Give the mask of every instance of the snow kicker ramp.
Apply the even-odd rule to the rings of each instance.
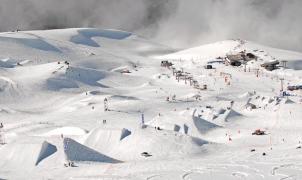
[[[3,97],[10,95],[14,95],[18,94],[18,92],[17,83],[10,79],[9,78],[0,76],[0,93],[2,93],[1,95],[5,96]]]
[[[180,114],[175,113],[171,113],[167,115],[166,114],[159,117],[154,118],[153,120],[147,123],[149,126],[158,127],[164,129],[178,132],[192,136],[196,137],[200,137],[203,134],[205,134],[212,130],[219,128],[221,127],[200,117],[196,116],[197,112],[196,108],[194,111],[192,111],[182,112],[181,116],[178,115]]]
[[[2,157],[0,163],[0,167],[20,167],[20,166],[28,168],[32,167],[37,166],[45,159],[54,154],[57,150],[56,146],[53,145],[46,141],[42,142],[27,144],[18,143],[5,145],[4,147],[0,149],[0,154],[4,155],[5,153],[5,157]]]
[[[219,126],[213,123],[211,123],[201,118],[194,116],[193,117],[192,116],[193,122],[196,128],[199,132],[199,133],[203,134],[211,130],[219,127]]]
[[[81,86],[78,84],[85,84],[83,85],[102,87],[104,88],[107,87],[98,82],[99,81],[107,76],[111,75],[110,74],[106,72],[92,69],[75,67],[70,67],[65,70],[54,75],[46,80],[46,85],[47,89],[55,91],[58,91],[62,89],[71,88],[78,88]]]
[[[69,138],[65,138],[63,142],[64,146],[64,151],[66,159],[70,161],[81,162],[91,162],[110,163],[119,163],[122,161],[117,160],[102,154],[92,149],[81,144],[74,140]]]
[[[236,111],[232,109],[228,110],[227,109],[223,115],[221,115],[223,120],[225,121],[223,122],[228,122],[234,120],[235,120],[243,116],[243,115]]]
[[[121,141],[131,134],[131,133],[129,130],[125,129],[106,129],[96,128],[89,133],[88,137],[85,142],[85,145],[95,148],[101,152],[111,152],[113,151],[120,145]]]
[[[153,128],[147,128],[143,129],[137,129],[130,134],[130,130],[110,130],[96,129],[90,133],[85,142],[85,145],[100,152],[111,156],[112,157],[126,161],[146,159],[140,153],[147,152],[152,155],[151,159],[156,159],[172,157],[178,157],[201,152],[201,146],[208,143],[208,142],[198,138],[194,138],[187,135],[182,134],[171,131],[162,130],[160,131]]]

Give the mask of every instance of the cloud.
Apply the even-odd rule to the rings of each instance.
[[[226,39],[239,38],[250,40],[276,47],[302,51],[302,35],[301,30],[302,26],[300,6],[302,8],[302,1],[298,0],[186,0],[81,0],[0,0],[0,31],[10,31],[18,28],[23,30],[80,27],[93,27],[121,29],[136,32],[140,34],[157,40],[171,46],[180,47],[187,47]]]
[[[298,0],[289,0],[285,1],[281,0],[205,0],[201,1],[197,0],[189,0],[185,1],[179,1],[179,5],[174,14],[167,21],[162,21],[156,38],[166,42],[170,42],[177,46],[189,46],[221,40],[235,38],[240,38],[254,41],[270,45],[276,47],[302,51],[302,42],[301,44],[302,34],[301,32],[302,24],[300,17],[302,17],[302,13],[299,9],[302,5],[302,1]]]

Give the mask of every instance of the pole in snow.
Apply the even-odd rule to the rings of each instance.
[[[281,84],[281,92],[283,92],[284,88],[284,81],[285,79],[284,78],[280,78]]]
[[[144,117],[144,113],[142,113],[141,118],[142,125],[144,125],[145,121]]]
[[[247,63],[245,61],[244,66],[244,72],[247,72]]]
[[[106,97],[104,100],[104,110],[105,112],[109,110],[108,105],[108,99]]]
[[[4,133],[2,133],[2,131],[3,127],[4,127],[2,123],[0,123],[0,145],[4,145],[5,144]]]
[[[146,128],[145,121],[144,113],[142,113],[141,116],[141,128]]]
[[[70,162],[69,162],[67,154],[68,150],[68,145],[69,141],[67,138],[65,143],[63,138],[63,143],[64,153],[65,161],[64,166],[67,167],[70,165]]]

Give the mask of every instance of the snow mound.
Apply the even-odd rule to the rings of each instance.
[[[225,122],[228,122],[239,118],[243,116],[243,115],[232,109],[228,110],[227,109],[223,116],[225,117],[223,118]]]
[[[193,136],[199,137],[200,135],[208,133],[210,131],[220,127],[214,123],[208,121],[202,118],[202,116],[197,115],[197,111],[196,109],[193,111],[187,111],[183,112],[182,116],[178,116],[177,114],[162,115],[162,116],[154,118],[153,120],[147,123],[147,125],[155,127],[159,127],[163,129],[180,132],[188,135]]]
[[[152,155],[152,159],[165,158],[175,156],[180,156],[188,154],[200,153],[201,151],[200,147],[208,142],[198,138],[194,138],[186,135],[180,134],[175,134],[175,132],[162,130],[158,131],[153,128],[147,128],[143,129],[138,129],[125,137],[126,138],[121,139],[123,134],[123,130],[108,130],[96,129],[86,140],[84,144],[102,153],[110,155],[110,156],[124,161],[139,160],[145,158],[140,153],[147,152]]]
[[[0,75],[0,91],[3,91],[12,87],[16,85],[16,83],[10,79],[5,77],[1,77]]]
[[[64,146],[64,152],[67,159],[67,160],[71,161],[80,162],[91,162],[110,163],[118,163],[122,162],[112,158],[111,158],[98,152],[79,143],[72,139],[68,138],[64,138],[64,142],[63,140]]]
[[[295,102],[288,98],[285,98],[285,99],[281,101],[285,104],[295,104]]]
[[[43,136],[58,136],[62,135],[67,136],[78,136],[87,134],[87,131],[77,127],[61,127],[63,128],[58,128],[50,131],[42,135]]]
[[[140,100],[138,98],[131,96],[124,96],[118,95],[114,95],[109,98],[112,100],[124,101],[129,100]]]
[[[54,154],[57,150],[56,146],[53,145],[46,141],[42,141],[44,142],[40,142],[28,144],[17,143],[9,144],[6,145],[0,149],[0,154],[4,154],[6,155],[2,157],[0,164],[0,166],[5,166],[20,167],[20,166],[28,168],[36,166],[40,163],[45,159]]]
[[[100,71],[92,69],[81,68],[75,67],[69,67],[67,71],[66,72],[66,77],[69,79],[76,80],[82,83],[87,84],[93,86],[98,86],[103,87],[102,85],[97,82],[98,81],[106,77],[107,73],[105,72]]]
[[[157,57],[160,59],[181,59],[185,60],[198,59],[207,59],[212,58],[223,57],[228,53],[233,50],[237,45],[238,47],[238,41],[228,40],[230,41],[223,41],[205,45],[188,49],[171,54],[163,56]]]
[[[79,87],[79,85],[75,82],[67,79],[61,78],[49,78],[46,83],[47,85],[47,89],[54,91],[58,91],[64,89],[80,88]]]
[[[118,40],[122,40],[132,35],[132,33],[122,31],[114,30],[109,30],[91,29],[80,29],[82,30],[78,30],[78,34],[74,36],[71,37],[70,41],[76,44],[80,44],[88,46],[96,47],[100,47],[100,46],[97,42],[93,40],[93,38],[98,37],[106,38],[111,39]]]
[[[207,121],[199,117],[193,116],[192,119],[193,117],[193,121],[195,126],[199,132],[199,133],[203,134],[208,132],[209,131],[219,127],[219,126],[213,123]]]
[[[249,98],[255,95],[254,94],[253,92],[247,92],[245,93],[244,93],[238,96],[240,98]]]
[[[131,135],[131,131],[130,131],[127,129],[117,129],[105,130],[100,128],[96,128],[89,133],[87,138],[84,144],[90,147],[102,150],[101,152],[108,152],[114,149],[111,148],[113,147],[117,147],[120,142],[128,136]]]
[[[18,65],[22,66],[30,62],[29,60],[17,60],[9,58],[4,58],[6,59],[0,59],[0,69],[1,67],[4,68],[13,68]]]
[[[4,34],[0,34],[0,42],[7,42],[15,44],[18,44],[26,47],[35,49],[45,51],[50,51],[60,53],[61,51],[56,47],[48,43],[42,39],[27,34],[23,36],[19,37],[15,36],[8,36]]]
[[[110,75],[109,74],[109,73],[92,69],[75,67],[70,67],[65,70],[66,71],[59,72],[54,75],[46,80],[46,85],[47,89],[55,91],[58,91],[63,89],[72,88],[79,88],[81,83],[82,84],[83,84],[91,86],[103,87],[107,87],[98,82],[99,81],[104,78]]]
[[[4,97],[2,98],[6,98],[10,96],[18,95],[19,90],[18,89],[17,83],[10,79],[9,78],[0,76],[0,96],[2,99],[1,95],[2,96]]]
[[[11,68],[16,67],[14,65],[9,62],[5,59],[1,60],[0,61],[0,69],[1,67],[4,68]]]

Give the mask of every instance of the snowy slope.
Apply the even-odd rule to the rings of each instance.
[[[172,49],[129,32],[88,28],[0,33],[0,121],[3,125],[0,132],[0,169],[0,179],[46,179],[280,179],[285,178],[302,179],[302,168],[300,162],[302,158],[300,146],[302,139],[301,91],[290,91],[288,97],[280,97],[281,77],[285,90],[287,85],[297,85],[302,83],[302,54],[268,47],[253,42],[238,40],[228,40],[176,52]],[[248,62],[247,67],[250,71],[244,72],[244,67],[233,67],[218,63],[216,58],[244,50],[256,54],[260,60]],[[182,70],[192,77],[200,87],[207,85],[207,90],[197,89],[182,79],[178,82],[170,69],[159,66],[162,60],[170,60],[177,70]],[[288,67],[269,72],[261,68],[260,64],[275,60],[288,60]],[[266,136],[253,136],[252,132],[257,129],[266,130]],[[204,69],[204,65],[212,60],[213,70]],[[104,98],[108,100],[109,111],[105,111]],[[257,77],[255,69],[261,69]],[[70,163],[74,167],[65,167]]]

